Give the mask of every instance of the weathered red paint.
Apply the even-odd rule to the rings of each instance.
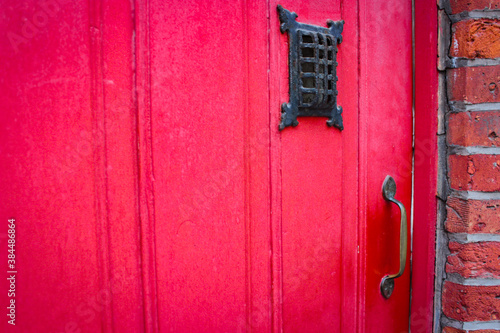
[[[344,108],[344,132],[327,127],[323,118],[299,118],[300,126],[278,131],[280,104],[288,100],[287,36],[280,33],[275,1],[194,2],[153,0],[128,2],[109,0],[83,3],[56,0],[46,22],[29,35],[27,22],[47,11],[35,1],[14,2],[2,8],[2,28],[11,38],[1,39],[1,48],[10,50],[2,64],[2,139],[1,219],[13,217],[18,221],[18,324],[14,329],[1,321],[3,330],[26,332],[128,332],[299,331],[406,332],[409,322],[409,263],[390,300],[383,299],[378,288],[382,277],[398,270],[400,211],[381,197],[381,186],[386,175],[392,175],[398,184],[397,197],[410,210],[412,117],[411,112],[411,3],[402,1],[279,1],[286,8],[299,13],[299,21],[324,26],[327,19],[346,21],[338,56],[339,104]]]
[[[1,320],[2,332],[70,332],[124,331],[143,325],[140,265],[136,200],[136,159],[134,90],[131,41],[133,28],[130,3],[121,1],[83,2],[59,0],[46,2],[36,1],[11,2],[2,4],[2,30],[20,43],[8,38],[1,38],[2,60],[1,85],[4,97],[1,103],[2,142],[1,218],[15,217],[17,221],[17,260],[18,264],[17,323],[14,327]],[[5,299],[5,281],[1,278],[2,303]],[[1,242],[3,257],[5,249],[4,237]],[[2,223],[2,234],[6,233],[6,225]]]
[[[411,140],[412,124],[406,110],[410,110],[412,97],[411,90],[411,20],[408,16],[411,11],[411,4],[407,2],[379,2],[367,1],[360,4],[360,26],[360,122],[359,126],[360,146],[359,184],[361,256],[360,261],[362,294],[362,322],[368,331],[392,326],[391,331],[404,331],[408,329],[409,319],[407,315],[409,306],[409,271],[396,281],[395,294],[388,300],[384,300],[378,291],[381,278],[388,273],[397,271],[399,251],[399,211],[396,207],[380,199],[380,190],[382,182],[386,175],[392,175],[398,186],[396,197],[409,209],[412,187],[407,185],[411,180]],[[372,126],[380,121],[380,126]],[[394,26],[401,27],[397,31]]]

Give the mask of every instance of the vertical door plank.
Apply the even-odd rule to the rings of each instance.
[[[396,280],[394,292],[390,299],[384,299],[380,292],[380,283],[383,276],[397,272],[399,268],[400,213],[398,207],[383,199],[381,189],[385,176],[390,175],[395,179],[397,186],[396,198],[404,203],[410,218],[412,177],[412,109],[411,2],[395,1],[360,1],[360,95],[360,198],[367,198],[360,206],[361,214],[367,214],[359,221],[364,232],[361,239],[362,284],[366,288],[362,315],[365,331],[373,331],[382,327],[386,331],[400,332],[408,330],[409,290],[410,268],[408,255],[405,274]],[[408,241],[408,254],[410,250]]]
[[[241,331],[251,328],[264,331],[269,328],[270,276],[269,251],[269,179],[268,172],[269,126],[267,76],[267,32],[266,9],[264,5],[241,1],[204,3],[176,1],[167,4],[161,1],[151,1],[151,95],[155,209],[156,248],[158,287],[159,327],[176,331]]]
[[[288,102],[288,36],[280,33],[276,10],[277,2],[272,1],[271,10],[271,53],[275,62],[272,66],[272,80],[279,82],[279,92],[271,105],[271,116],[275,126],[270,129],[277,136],[271,148],[273,158],[272,169],[279,168],[279,175],[273,184],[277,184],[281,190],[281,218],[274,229],[282,234],[281,243],[282,267],[278,267],[282,273],[282,314],[284,331],[339,331],[341,319],[341,264],[343,189],[343,147],[342,134],[339,130],[327,127],[325,118],[299,118],[299,125],[295,128],[287,128],[280,133],[276,132],[281,103]],[[285,8],[298,14],[298,21],[318,25],[326,26],[327,19],[341,20],[340,2],[285,1],[279,3]]]

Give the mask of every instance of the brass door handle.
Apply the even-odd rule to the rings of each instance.
[[[399,207],[401,212],[400,235],[400,266],[398,274],[389,274],[383,277],[380,286],[381,292],[384,298],[388,299],[392,295],[394,288],[394,280],[402,275],[404,271],[406,263],[407,253],[407,245],[408,241],[407,230],[407,217],[406,210],[403,204],[399,201],[394,198],[396,193],[396,185],[395,181],[391,176],[387,176],[383,183],[382,192],[384,199],[391,202],[395,203]]]

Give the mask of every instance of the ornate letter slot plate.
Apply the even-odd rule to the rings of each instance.
[[[337,91],[336,87],[337,79],[336,68],[338,64],[336,60],[337,46],[342,41],[343,21],[327,21],[328,28],[296,22],[297,14],[289,11],[278,5],[279,18],[281,23],[280,27],[281,33],[289,32],[289,90],[290,98],[289,103],[282,104],[281,109],[282,114],[279,129],[283,131],[285,127],[298,125],[297,116],[329,117],[327,121],[328,126],[334,126],[341,130],[343,129],[342,108],[337,106]]]

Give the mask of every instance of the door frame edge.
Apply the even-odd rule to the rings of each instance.
[[[438,8],[435,0],[413,1],[414,5],[414,34],[413,39],[414,47],[414,151],[413,236],[410,322],[410,332],[433,332],[433,314],[435,291],[436,229],[437,213],[438,155],[438,102],[439,73],[437,68],[438,42]]]

